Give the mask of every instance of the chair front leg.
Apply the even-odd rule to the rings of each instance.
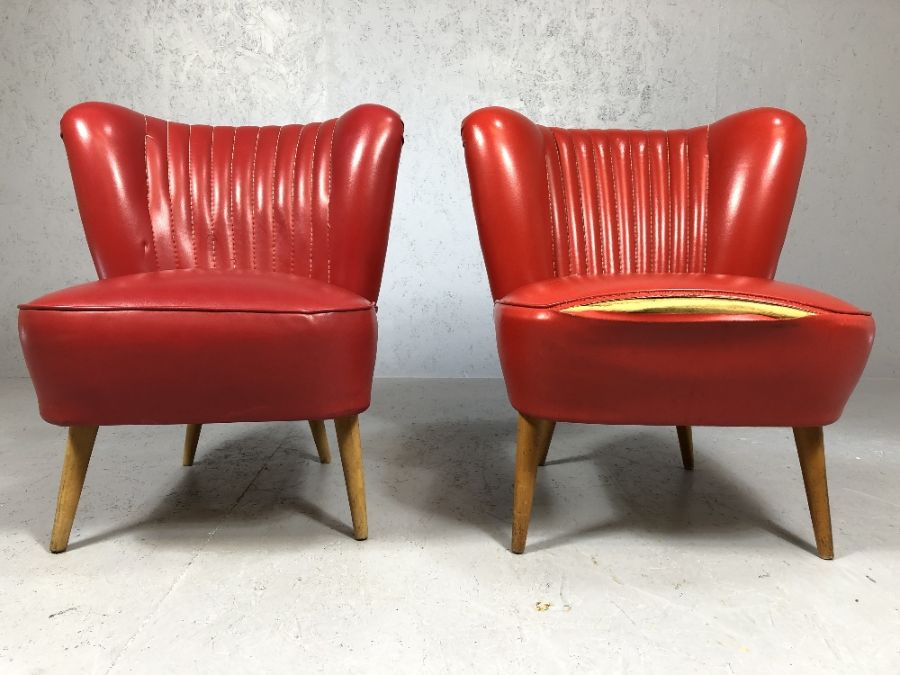
[[[361,444],[358,419],[357,415],[335,418],[335,426],[352,519],[355,540],[366,540],[368,535],[365,486]]]
[[[57,504],[50,544],[50,551],[57,554],[66,550],[90,459],[98,430],[98,426],[73,426],[68,429],[67,441],[59,488]]]
[[[823,427],[794,427],[793,429],[813,527],[817,551],[820,558],[830,561],[834,557],[831,519],[827,483],[824,447]]]
[[[537,468],[543,451],[542,440],[551,437],[554,423],[549,420],[533,418],[520,414],[518,419],[516,463],[515,468],[512,537],[511,549],[513,553],[520,553],[524,551],[530,519]]]

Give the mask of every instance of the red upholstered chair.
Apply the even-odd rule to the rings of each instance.
[[[84,103],[69,110],[60,121],[82,220],[100,280],[56,292],[20,306],[19,322],[22,345],[44,420],[70,427],[50,548],[53,552],[65,551],[98,426],[133,424],[187,424],[183,464],[192,464],[202,423],[289,420],[309,420],[321,462],[330,458],[323,420],[335,420],[356,539],[366,539],[367,525],[363,472],[357,415],[369,407],[376,346],[375,302],[379,292],[403,132],[398,115],[378,105],[358,106],[336,119],[303,125],[235,127],[176,124],[105,103]]]
[[[463,122],[462,132],[476,218],[493,296],[499,353],[510,401],[519,414],[513,521],[512,551],[524,551],[537,466],[544,463],[556,421],[677,426],[684,467],[692,469],[691,425],[793,427],[820,557],[833,558],[822,427],[837,420],[863,369],[872,344],[874,324],[869,313],[822,293],[772,280],[793,207],[805,152],[805,127],[794,115],[777,109],[757,109],[733,115],[710,125],[675,131],[578,130],[541,127],[509,109],[489,108],[474,112]]]

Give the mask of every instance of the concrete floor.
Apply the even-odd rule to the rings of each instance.
[[[218,425],[205,428],[194,468],[180,467],[182,428],[101,428],[68,552],[57,556],[46,552],[65,435],[39,420],[28,380],[0,381],[0,666],[2,672],[450,672],[556,672],[715,673],[806,672],[899,673],[900,665],[900,381],[872,380],[862,383],[843,420],[826,431],[837,560],[824,563],[813,554],[810,521],[789,429],[695,429],[696,471],[682,471],[674,428],[559,426],[547,468],[540,469],[528,548],[522,557],[508,553],[515,419],[499,380],[379,380],[372,409],[362,417],[371,539],[352,541],[340,463],[320,466],[305,423]]]

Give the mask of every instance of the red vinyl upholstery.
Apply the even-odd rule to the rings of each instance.
[[[493,298],[499,355],[511,405],[519,412],[512,551],[524,551],[537,464],[545,461],[556,421],[677,426],[685,468],[694,467],[690,425],[794,427],[820,556],[831,558],[832,548],[821,427],[838,419],[866,364],[875,332],[870,314],[820,292],[772,281],[794,204],[806,148],[805,126],[791,113],[771,108],[752,109],[694,129],[663,131],[561,129],[541,126],[510,110],[494,107],[475,111],[462,122],[462,134],[476,220]]]
[[[789,112],[767,108],[738,113],[710,125],[682,131],[573,130],[542,127],[513,111],[488,107],[466,117],[462,129],[476,218],[496,309],[499,354],[511,401],[521,413],[558,420],[630,424],[787,425],[831,423],[839,416],[866,363],[875,327],[870,316],[840,301],[796,286],[766,283],[774,274],[796,195],[806,145],[805,126]],[[731,297],[773,294],[777,302],[817,305],[817,316],[775,322],[757,317],[638,314],[559,314],[559,306],[582,297],[680,294]]]
[[[760,426],[822,426],[837,420],[864,366],[870,349],[873,325],[870,315],[830,296],[800,287],[759,278],[693,274],[637,274],[562,277],[523,286],[498,301],[495,317],[502,364],[513,408],[528,415],[560,421],[663,425]],[[749,314],[694,314],[594,312],[568,313],[563,310],[574,305],[614,299],[683,296],[754,300],[807,310],[812,314],[797,319],[776,319]]]
[[[52,294],[20,306],[20,336],[44,418],[55,424],[132,424],[317,419],[361,412],[367,408],[375,358],[375,303],[380,286],[402,137],[402,123],[393,110],[366,104],[327,122],[277,127],[216,127],[170,123],[106,103],[85,103],[68,110],[61,123],[80,212],[100,281]]]
[[[72,107],[60,121],[83,223],[99,277],[174,269],[237,269],[291,273],[332,283],[375,301],[380,287],[402,137],[402,122],[395,112],[378,105],[360,105],[336,119],[303,125],[230,127],[180,124],[153,118],[110,104],[88,103]]]
[[[358,413],[368,408],[376,345],[376,324],[374,303],[345,289],[318,280],[282,273],[241,271],[168,270],[115,277],[55,292],[21,307],[21,334],[43,419],[62,425],[165,424],[333,418]]]
[[[346,482],[355,539],[367,539],[368,530],[358,414],[369,407],[376,348],[376,313],[404,128],[397,113],[378,105],[360,105],[338,118],[319,123],[239,127],[188,125],[165,121],[107,103],[84,103],[67,110],[60,123],[85,233],[100,281],[58,291],[19,306],[19,336],[44,420],[69,427],[50,551],[65,551],[99,425],[187,424],[182,464],[192,466],[203,423],[308,419],[321,462],[331,462],[324,420],[334,419]]]

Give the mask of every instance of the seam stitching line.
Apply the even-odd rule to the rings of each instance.
[[[708,268],[708,249],[709,233],[708,229],[709,219],[709,210],[710,166],[709,144],[710,126],[711,125],[707,124],[706,145],[706,150],[705,154],[706,160],[706,192],[704,209],[703,242],[703,264],[702,271],[706,272]]]
[[[315,222],[314,224],[315,209],[313,203],[315,200],[315,156],[318,143],[318,139],[322,126],[320,122],[316,127],[316,134],[313,143],[310,166],[311,170],[310,177],[310,193],[309,216],[309,272],[308,277],[313,278],[314,243],[315,241],[314,232]]]
[[[615,172],[612,161],[612,152],[611,147],[607,139],[604,139],[607,145],[608,152],[607,152],[610,176],[612,182],[614,198],[614,208],[616,220],[616,226],[614,232],[616,240],[616,247],[619,257],[619,266],[621,270],[621,264],[624,257],[624,251],[622,243],[620,218],[619,211],[619,197],[617,183],[615,176]],[[616,272],[615,265],[612,272]]]
[[[327,190],[328,192],[328,203],[326,209],[326,240],[327,262],[327,275],[326,279],[330,284],[331,280],[332,263],[331,252],[331,222],[330,218],[332,198],[333,159],[334,143],[335,135],[338,121],[336,119],[333,125],[329,150],[329,169]]]
[[[216,270],[216,241],[215,230],[216,214],[214,210],[213,198],[214,184],[214,140],[215,126],[212,126],[210,140],[209,170],[208,193],[208,211],[210,220],[207,227],[207,234],[211,257],[212,268]]]
[[[226,219],[226,230],[230,230],[229,234],[231,243],[231,257],[232,269],[236,269],[235,241],[234,208],[235,207],[233,173],[235,150],[237,137],[238,127],[234,127],[233,136],[228,175],[228,203],[229,201],[228,216]],[[230,228],[228,224],[229,219],[231,221]]]
[[[197,266],[197,253],[195,237],[194,209],[193,206],[193,175],[192,152],[192,133],[193,125],[189,125],[188,154],[188,178],[189,200],[189,211],[190,221],[191,241],[192,255],[195,269]]]
[[[601,241],[599,246],[600,268],[601,273],[605,273],[605,257],[603,253],[604,244],[603,235],[602,218],[600,214],[601,206],[601,195],[599,179],[599,171],[596,156],[594,149],[594,139],[589,137],[589,144],[594,170],[597,195],[597,211],[598,215],[597,220],[601,223],[600,230]],[[596,266],[596,257],[595,259],[595,268]]]
[[[173,257],[175,265],[175,269],[179,269],[179,260],[177,248],[175,229],[173,200],[172,191],[172,177],[170,153],[170,123],[167,119],[166,124],[166,156],[167,184],[169,204],[169,226]]]
[[[665,130],[666,148],[666,163],[667,185],[668,207],[668,221],[665,226],[667,234],[666,241],[667,245],[667,249],[664,253],[666,258],[666,272],[671,274],[674,246],[673,242],[674,236],[674,210],[673,197],[671,183],[671,161],[669,132]]]
[[[588,258],[590,254],[588,248],[587,225],[586,211],[582,186],[582,177],[581,168],[578,159],[578,154],[576,133],[571,131],[570,135],[573,142],[573,154],[577,178],[578,190],[582,221],[582,231],[584,243],[584,270],[586,274],[589,268],[588,263]]]
[[[143,115],[145,128],[144,133],[144,158],[147,194],[147,204],[150,227],[150,237],[156,270],[159,271],[160,267],[155,238],[155,233],[153,225],[153,214],[151,205],[150,190],[150,172],[148,152],[148,142],[149,138],[148,119],[146,115]]]
[[[692,264],[694,243],[692,233],[694,226],[694,215],[692,207],[692,200],[690,162],[690,136],[686,135],[684,144],[685,148],[686,195],[686,199],[687,211],[685,219],[685,226],[689,216],[691,221],[690,227],[685,227],[685,244],[684,248],[686,256],[684,267],[686,271],[691,272],[698,271],[693,269]]]
[[[628,133],[629,161],[629,168],[631,180],[632,205],[633,217],[633,257],[634,271],[639,271],[638,248],[638,238],[639,226],[637,214],[636,193],[636,176],[634,168],[633,147],[633,133]]]
[[[251,270],[255,271],[256,267],[256,218],[255,220],[257,205],[257,188],[255,183],[256,177],[256,167],[258,155],[259,140],[261,135],[262,127],[257,127],[256,139],[254,145],[253,156],[251,164],[249,204],[251,218],[250,229],[251,240],[250,261]]]
[[[298,136],[293,157],[293,161],[291,169],[290,188],[291,192],[290,201],[290,215],[289,230],[290,234],[289,239],[290,244],[289,265],[289,273],[293,274],[294,262],[294,240],[295,218],[296,178],[296,167],[300,145],[303,133],[306,127],[301,125],[298,132]]]
[[[282,126],[278,128],[272,165],[272,183],[270,213],[270,235],[272,251],[272,260],[271,271],[277,271],[276,255],[277,249],[277,240],[275,228],[276,193],[277,165],[278,153],[281,135],[284,127]]]
[[[651,148],[650,133],[645,133],[645,143],[647,160],[648,194],[648,222],[646,227],[648,242],[648,253],[647,268],[649,273],[654,273],[655,249],[655,239],[654,235],[655,231],[655,218],[656,214],[655,203],[653,197],[653,181],[652,176],[653,152]]]
[[[547,182],[548,196],[548,206],[550,218],[549,220],[550,230],[551,252],[551,259],[553,272],[555,277],[559,277],[559,272],[556,259],[555,217],[554,213],[550,177],[550,166],[549,157],[546,151],[546,134],[542,134],[545,148],[545,173]]]
[[[563,201],[566,228],[567,242],[568,272],[572,275],[572,237],[567,195],[566,194],[566,187],[564,183],[565,178],[562,165],[557,136],[557,129],[553,129],[552,133],[558,161],[560,172],[561,193]]]

